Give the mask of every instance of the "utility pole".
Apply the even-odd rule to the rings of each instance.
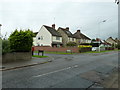
[[[98,41],[99,49],[99,53],[100,51],[100,40],[101,42],[100,37],[100,24],[106,22],[108,20],[104,20],[98,23],[99,25],[98,29],[99,31],[98,30],[99,36],[98,34],[99,43]]]

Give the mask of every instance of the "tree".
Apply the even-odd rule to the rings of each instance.
[[[18,31],[17,29],[10,35],[9,39],[10,43],[10,47],[13,52],[26,52],[31,51],[31,48],[32,46],[34,33],[28,29],[29,30],[22,30]]]
[[[2,54],[7,54],[5,53],[11,52],[10,46],[10,42],[7,40],[2,40]]]

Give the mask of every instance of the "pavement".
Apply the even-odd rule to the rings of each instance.
[[[0,67],[0,71],[3,71],[16,69],[26,67],[37,65],[44,64],[45,63],[52,62],[53,58],[51,57],[44,58],[40,58],[32,57],[32,59],[30,60],[20,61],[7,63],[2,64],[1,69]]]

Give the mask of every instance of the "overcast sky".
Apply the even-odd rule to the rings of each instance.
[[[91,38],[94,38],[99,37],[103,39],[105,39],[111,36],[115,38],[118,37],[118,8],[117,4],[113,3],[116,1],[114,0],[0,0],[0,22],[2,25],[1,29],[2,31],[2,35],[5,35],[6,31],[8,37],[12,31],[13,32],[16,29],[28,29],[28,28],[34,31],[34,32],[38,32],[42,25],[46,25],[51,26],[54,22],[56,25],[56,29],[59,27],[64,27],[62,28],[69,27],[71,32],[75,34],[76,30],[80,29],[82,33],[86,35]],[[103,20],[107,20],[106,22],[102,22]]]

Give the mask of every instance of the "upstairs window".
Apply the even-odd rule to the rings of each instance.
[[[38,37],[38,40],[40,40],[40,37]]]
[[[38,36],[38,40],[43,40],[43,36],[39,37]]]
[[[56,40],[60,40],[60,37],[56,37]]]
[[[74,38],[72,38],[72,41],[74,41]]]

